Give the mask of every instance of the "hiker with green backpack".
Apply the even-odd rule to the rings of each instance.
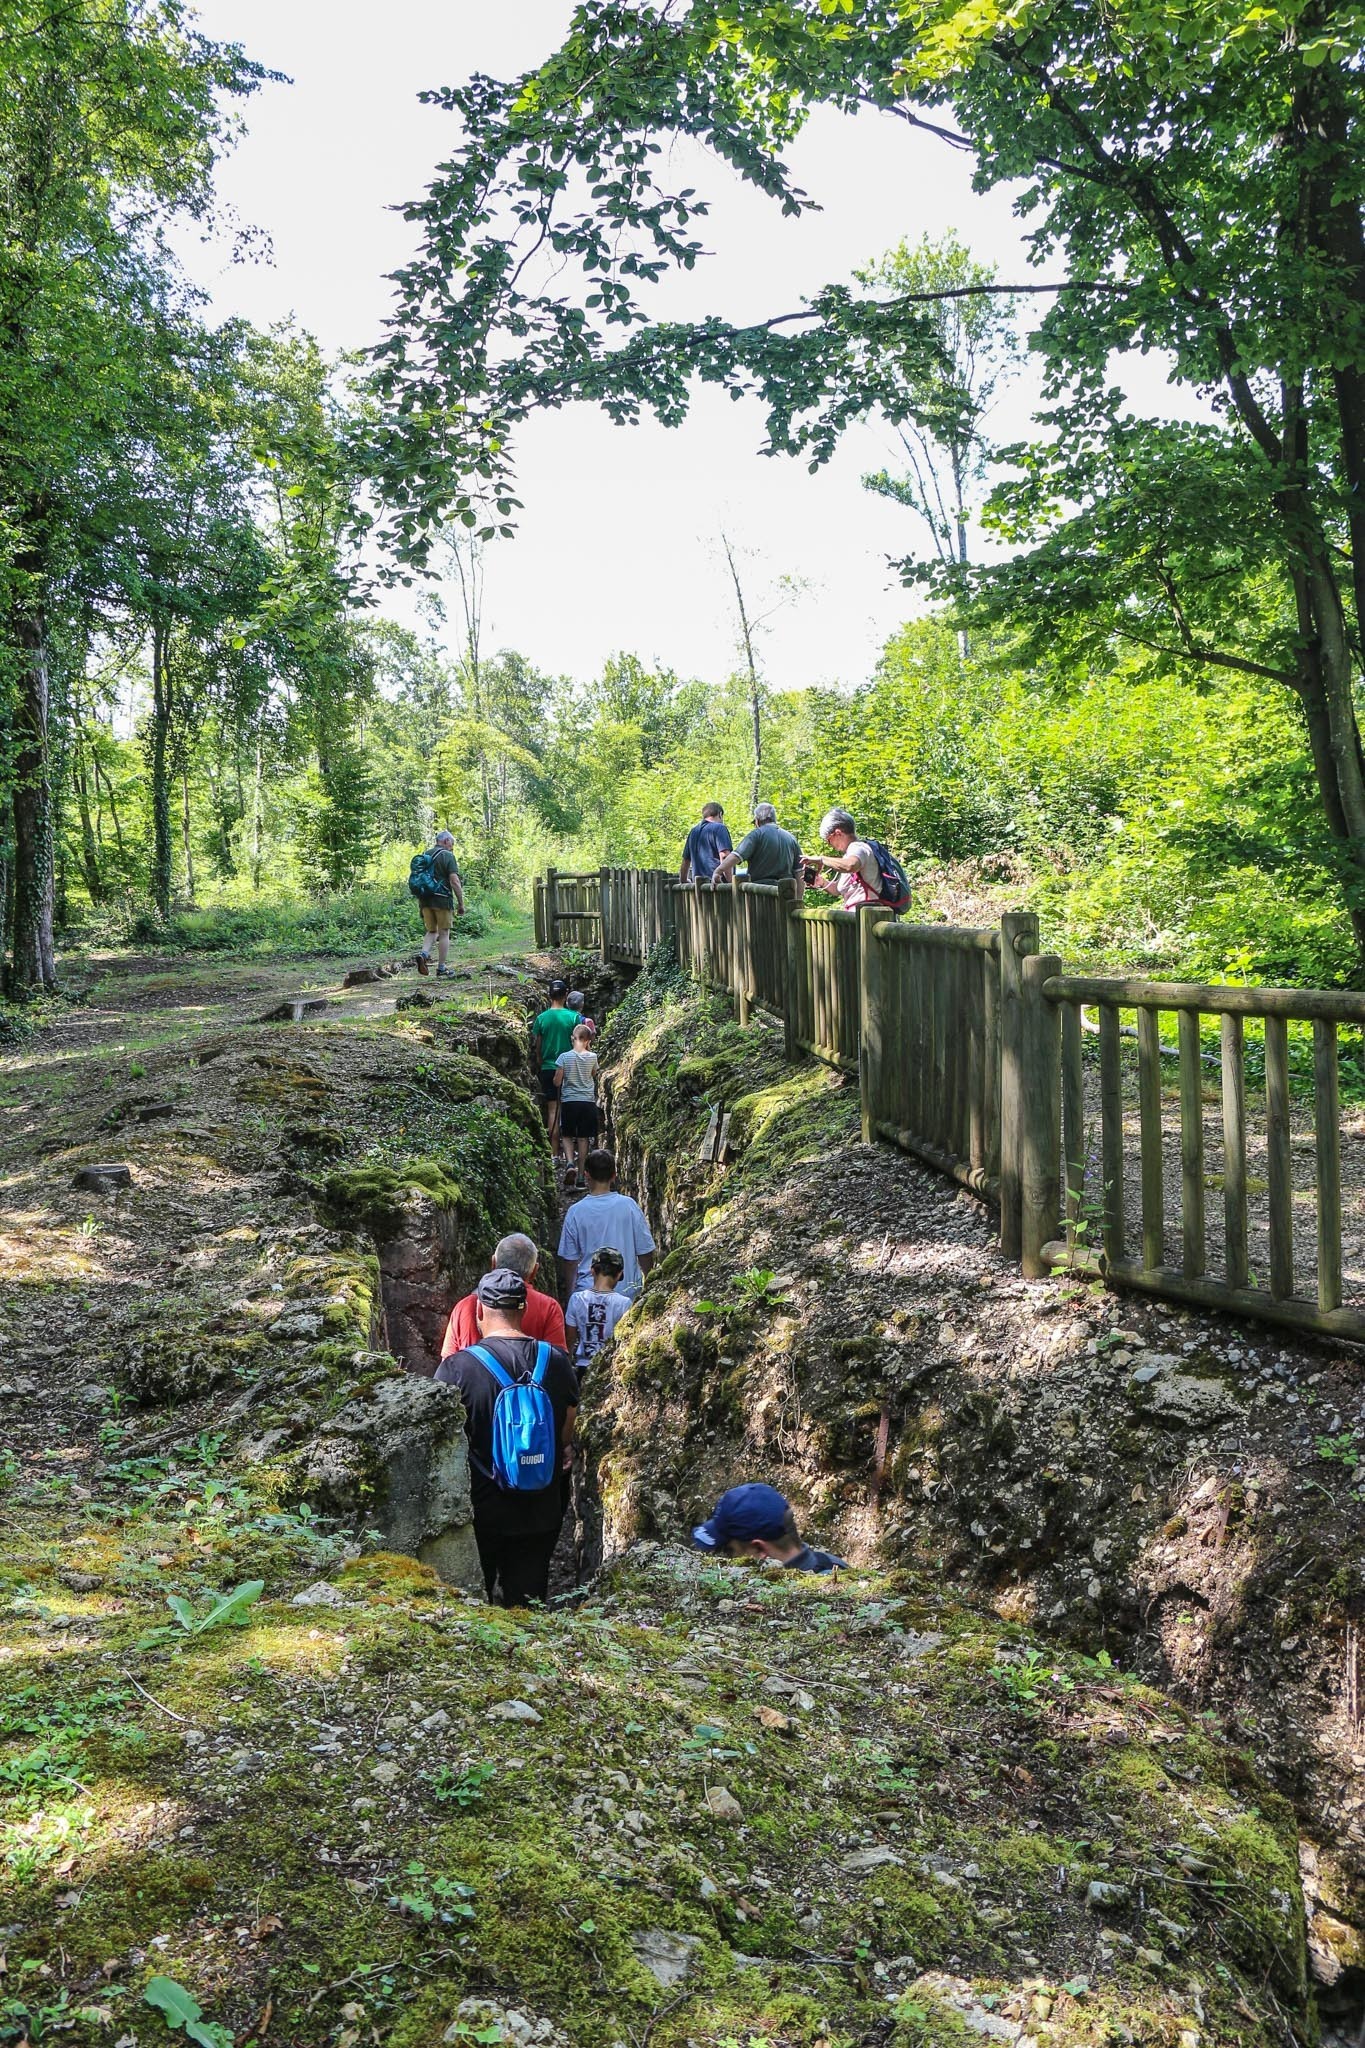
[[[448,830],[437,834],[433,847],[415,855],[410,865],[408,888],[420,906],[426,935],[415,961],[419,975],[428,974],[432,939],[436,939],[438,960],[437,975],[441,977],[451,974],[447,961],[453,915],[463,915],[465,906],[462,881],[453,851],[454,839]]]

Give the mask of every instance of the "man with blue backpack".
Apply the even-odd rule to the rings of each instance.
[[[848,811],[838,806],[826,812],[818,831],[829,852],[806,857],[808,879],[818,888],[838,897],[845,908],[854,909],[864,904],[878,904],[899,914],[910,906],[910,888],[902,865],[884,844],[878,841],[859,837],[854,819]],[[827,870],[827,876],[816,877],[811,871],[817,866]]]
[[[415,958],[418,971],[424,977],[428,972],[432,939],[436,939],[438,955],[437,976],[442,977],[451,974],[447,961],[453,915],[463,915],[465,906],[462,882],[453,851],[454,841],[451,832],[443,831],[437,834],[433,847],[418,853],[411,861],[408,888],[420,906],[426,937]]]
[[[475,1293],[480,1342],[443,1359],[434,1378],[458,1389],[462,1396],[470,1461],[475,1535],[488,1597],[509,1608],[548,1600],[549,1569],[564,1513],[565,1491],[562,1476],[571,1463],[579,1384],[566,1350],[523,1334],[527,1284],[519,1273],[500,1267],[482,1275]]]

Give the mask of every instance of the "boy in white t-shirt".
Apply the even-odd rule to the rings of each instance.
[[[588,1194],[572,1203],[565,1213],[558,1250],[559,1293],[564,1301],[575,1291],[588,1291],[592,1285],[591,1261],[596,1252],[609,1247],[621,1251],[625,1264],[620,1290],[633,1299],[639,1294],[655,1257],[655,1245],[643,1212],[633,1199],[614,1190],[616,1167],[614,1156],[607,1150],[591,1150],[585,1162]]]
[[[566,1336],[580,1384],[598,1353],[613,1334],[620,1321],[633,1305],[632,1299],[618,1288],[624,1273],[624,1260],[620,1251],[605,1246],[594,1254],[591,1261],[592,1289],[574,1291],[566,1310]]]

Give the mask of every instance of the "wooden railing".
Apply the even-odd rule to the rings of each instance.
[[[880,907],[806,909],[796,885],[682,886],[665,872],[605,869],[594,875],[548,876],[537,885],[537,936],[543,944],[585,943],[595,920],[606,958],[637,963],[673,928],[681,965],[705,986],[732,994],[742,1023],[756,1007],[781,1019],[789,1058],[808,1054],[859,1077],[863,1138],[891,1142],[999,1205],[1002,1249],[1033,1278],[1064,1266],[1154,1294],[1365,1342],[1365,1219],[1359,1194],[1343,1199],[1338,1033],[1365,1028],[1365,995],[1070,976],[1040,945],[1036,916],[1015,911],[987,930],[899,923]],[[1293,1086],[1295,1056],[1311,1080],[1311,1113]]]
[[[1076,977],[1053,970],[1042,983],[1047,1033],[1060,1036],[1061,1116],[1060,1207],[1050,1201],[1034,1233],[1043,1236],[1040,1264],[1082,1263],[1143,1291],[1365,1341],[1365,1302],[1345,1299],[1338,1045],[1339,1026],[1365,1026],[1365,996],[1349,993]],[[1290,1025],[1311,1027],[1312,1107],[1298,1112],[1304,1128],[1296,1137],[1290,1056]],[[1248,1026],[1263,1064],[1263,1115],[1248,1119]],[[1136,1188],[1125,1146],[1135,1066],[1137,1135]],[[1135,1059],[1125,1072],[1123,1013],[1136,1015]],[[1086,1008],[1097,1012],[1097,1061],[1086,1060]],[[1311,1206],[1307,1245],[1296,1241],[1295,1216]],[[1163,1041],[1162,1016],[1174,1016],[1175,1045]],[[1167,1090],[1162,1059],[1174,1061],[1176,1085]],[[1206,1088],[1206,1067],[1217,1073],[1217,1090]],[[1206,1051],[1204,1021],[1217,1026]],[[1172,1096],[1173,1128],[1167,1131],[1167,1095]],[[1205,1202],[1210,1187],[1222,1202]],[[1044,1045],[1050,1069],[1055,1048]]]
[[[881,1137],[901,1146],[975,1191],[999,1200],[1000,1156],[1000,930],[898,924],[885,911],[866,913],[871,933],[865,946],[860,1011],[863,1023],[865,1138]]]
[[[602,915],[602,948],[604,959],[641,966],[656,943],[673,927],[672,893],[676,878],[665,870],[638,870],[616,867],[601,869],[598,876],[599,904]]]
[[[668,871],[614,867],[571,874],[551,869],[535,880],[533,894],[535,940],[539,946],[556,949],[567,944],[599,947],[605,958],[641,966],[653,945],[673,927],[672,893],[676,878]]]

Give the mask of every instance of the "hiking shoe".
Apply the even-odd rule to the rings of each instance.
[[[419,950],[415,957],[415,962],[419,975],[427,976],[429,969],[428,956]]]
[[[438,966],[436,970],[436,978],[454,978],[456,971],[446,967]]]

